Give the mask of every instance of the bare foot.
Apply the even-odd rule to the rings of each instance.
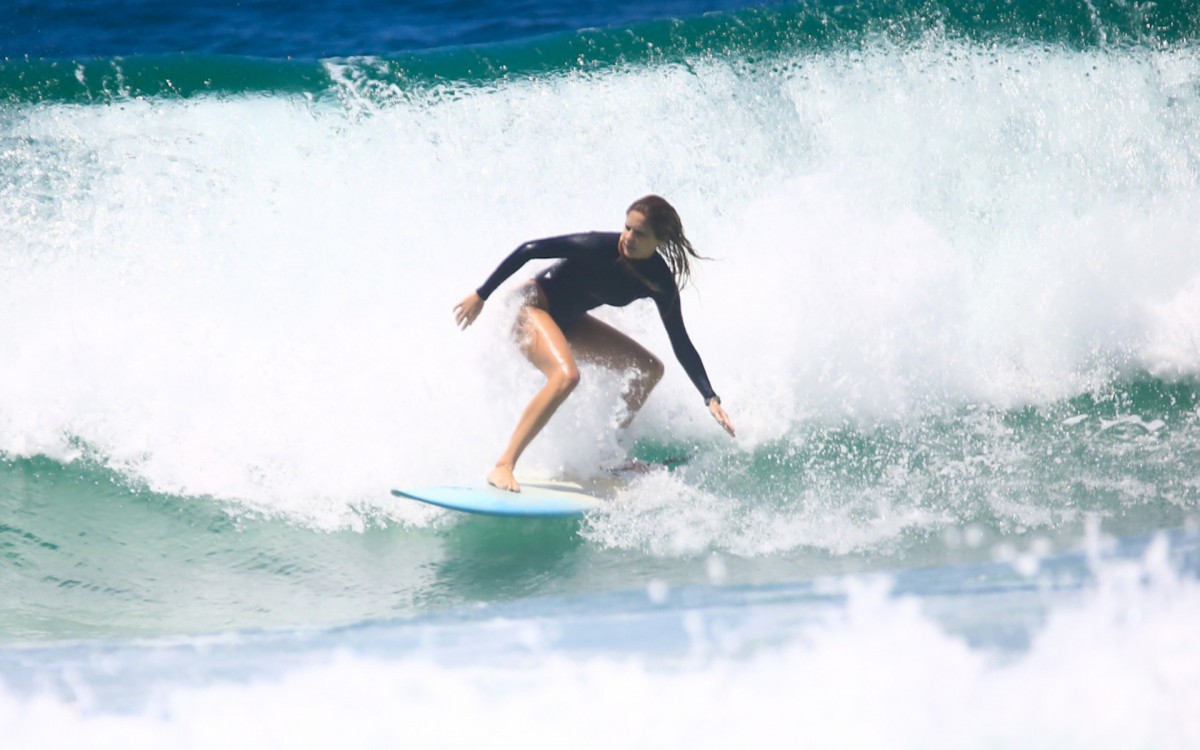
[[[520,492],[520,486],[514,476],[511,468],[500,466],[495,466],[488,475],[487,478],[488,483],[500,489],[515,492]]]
[[[628,474],[635,474],[640,475],[649,473],[655,469],[655,465],[647,463],[635,458],[631,458],[623,462],[613,465],[605,469],[610,473],[615,475]]]

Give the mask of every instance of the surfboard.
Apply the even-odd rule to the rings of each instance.
[[[604,501],[583,492],[580,485],[567,482],[546,482],[526,481],[521,483],[521,492],[515,493],[501,490],[486,484],[429,486],[412,489],[392,489],[392,495],[458,511],[480,514],[522,517],[576,517],[602,506]]]

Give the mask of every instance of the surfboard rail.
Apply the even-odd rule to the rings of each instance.
[[[522,482],[522,491],[516,494],[487,485],[472,484],[464,485],[440,485],[390,490],[392,495],[448,509],[477,514],[516,517],[577,517],[603,506],[603,501],[582,491],[579,485],[567,482]]]

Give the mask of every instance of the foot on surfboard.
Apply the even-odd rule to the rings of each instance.
[[[496,488],[516,493],[519,493],[521,488],[514,476],[512,469],[500,466],[496,466],[491,470],[487,476],[487,482]]]

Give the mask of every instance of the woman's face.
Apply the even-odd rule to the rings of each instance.
[[[661,241],[655,234],[647,222],[644,214],[639,211],[634,210],[627,213],[625,227],[620,237],[619,246],[619,252],[624,257],[635,260],[645,260],[653,255]]]

